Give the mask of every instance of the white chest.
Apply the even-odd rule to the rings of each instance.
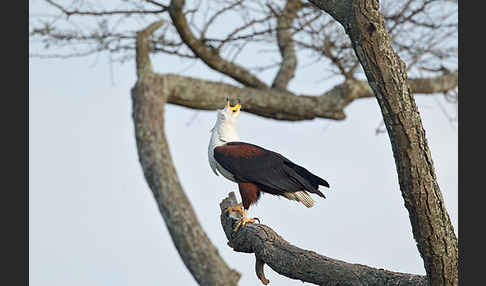
[[[223,140],[218,132],[218,130],[214,130],[212,135],[210,141],[208,148],[208,157],[209,163],[212,169],[217,176],[218,172],[223,175],[227,179],[232,181],[235,182],[235,178],[234,177],[230,172],[225,169],[215,160],[214,155],[214,148],[220,146],[224,145],[226,142]],[[230,138],[226,138],[230,141],[237,141],[239,140],[238,136],[235,134]]]

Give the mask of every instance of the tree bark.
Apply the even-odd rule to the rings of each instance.
[[[228,240],[228,245],[238,252],[251,253],[255,254],[256,263],[255,268],[257,276],[265,286],[270,282],[265,276],[263,270],[264,264],[268,265],[276,272],[289,278],[320,285],[381,285],[385,286],[389,285],[414,286],[429,285],[426,276],[394,272],[370,267],[363,265],[349,263],[324,256],[312,251],[302,249],[290,244],[266,225],[258,224],[248,224],[237,232],[233,231],[240,216],[237,212],[223,212],[230,206],[237,204],[236,195],[232,192],[220,204],[221,213],[220,217],[222,226]]]
[[[160,85],[165,82],[167,91],[167,103],[183,106],[194,109],[209,110],[221,109],[227,97],[233,99],[240,98],[244,111],[267,118],[290,121],[311,120],[317,118],[324,118],[334,120],[342,120],[346,119],[345,108],[356,99],[369,98],[374,97],[372,89],[366,81],[354,80],[347,80],[320,95],[299,95],[286,91],[274,89],[262,89],[239,87],[225,83],[205,80],[172,74],[157,75],[159,80],[153,83]],[[444,92],[457,87],[457,71],[441,76],[424,79],[410,79],[411,85],[423,94],[432,94],[440,92]]]
[[[379,10],[379,2],[375,0],[351,0],[338,2],[334,1],[313,0],[316,5],[327,12],[342,24],[350,38],[356,54],[364,70],[369,83],[378,101],[389,136],[395,160],[401,192],[409,215],[415,240],[419,251],[423,259],[426,272],[431,285],[458,285],[458,247],[452,224],[446,210],[440,189],[437,182],[432,159],[419,113],[411,90],[408,81],[405,66],[394,50],[382,16]]]
[[[297,15],[297,13],[302,6],[301,0],[287,0],[281,15],[278,16],[277,21],[277,42],[282,59],[279,70],[274,79],[272,84],[272,88],[287,90],[287,87],[291,79],[295,76],[295,72],[297,67],[297,58],[294,47],[291,31],[291,27],[294,20]]]
[[[236,285],[240,277],[239,273],[229,268],[203,230],[191,205],[183,190],[174,167],[165,134],[164,123],[164,112],[166,100],[166,85],[158,83],[159,77],[152,72],[148,55],[149,47],[147,37],[163,23],[159,22],[151,25],[146,29],[137,34],[137,69],[138,79],[131,92],[133,107],[133,116],[138,154],[145,178],[153,194],[172,239],[183,261],[199,285]]]

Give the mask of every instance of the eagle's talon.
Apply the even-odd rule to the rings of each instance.
[[[238,204],[233,206],[231,206],[225,209],[225,213],[233,211],[238,212],[243,218],[244,214],[243,208],[241,203]]]
[[[238,221],[236,227],[234,228],[234,232],[237,232],[240,227],[243,226],[243,227],[246,226],[247,223],[255,223],[257,219],[253,218],[248,218],[245,216]]]

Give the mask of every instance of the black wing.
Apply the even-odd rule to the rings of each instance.
[[[237,142],[230,142],[214,149],[214,157],[217,162],[234,176],[237,181],[254,183],[260,186],[263,191],[275,194],[305,190],[319,195],[325,197],[318,189],[319,185],[330,187],[326,181],[310,172],[304,168],[292,162],[280,154],[249,143]]]

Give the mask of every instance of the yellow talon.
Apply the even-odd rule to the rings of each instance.
[[[225,213],[233,211],[238,212],[242,217],[237,223],[236,227],[234,228],[234,232],[237,232],[240,227],[243,226],[243,227],[248,223],[255,223],[259,219],[251,218],[247,218],[248,210],[244,209],[243,208],[242,203],[239,203],[239,204],[232,206],[231,206],[224,210]]]
[[[248,210],[246,209],[243,210],[242,218],[238,221],[236,226],[234,230],[234,232],[237,232],[240,227],[243,226],[243,227],[248,223],[255,223],[257,220],[254,218],[247,218]]]
[[[238,222],[234,230],[234,232],[237,232],[241,225],[242,226],[244,227],[247,223],[254,223],[258,220],[251,218],[242,217]]]
[[[241,216],[244,216],[244,213],[243,208],[241,203],[238,204],[233,206],[228,207],[225,211],[225,213],[227,212],[234,211],[238,212]]]

